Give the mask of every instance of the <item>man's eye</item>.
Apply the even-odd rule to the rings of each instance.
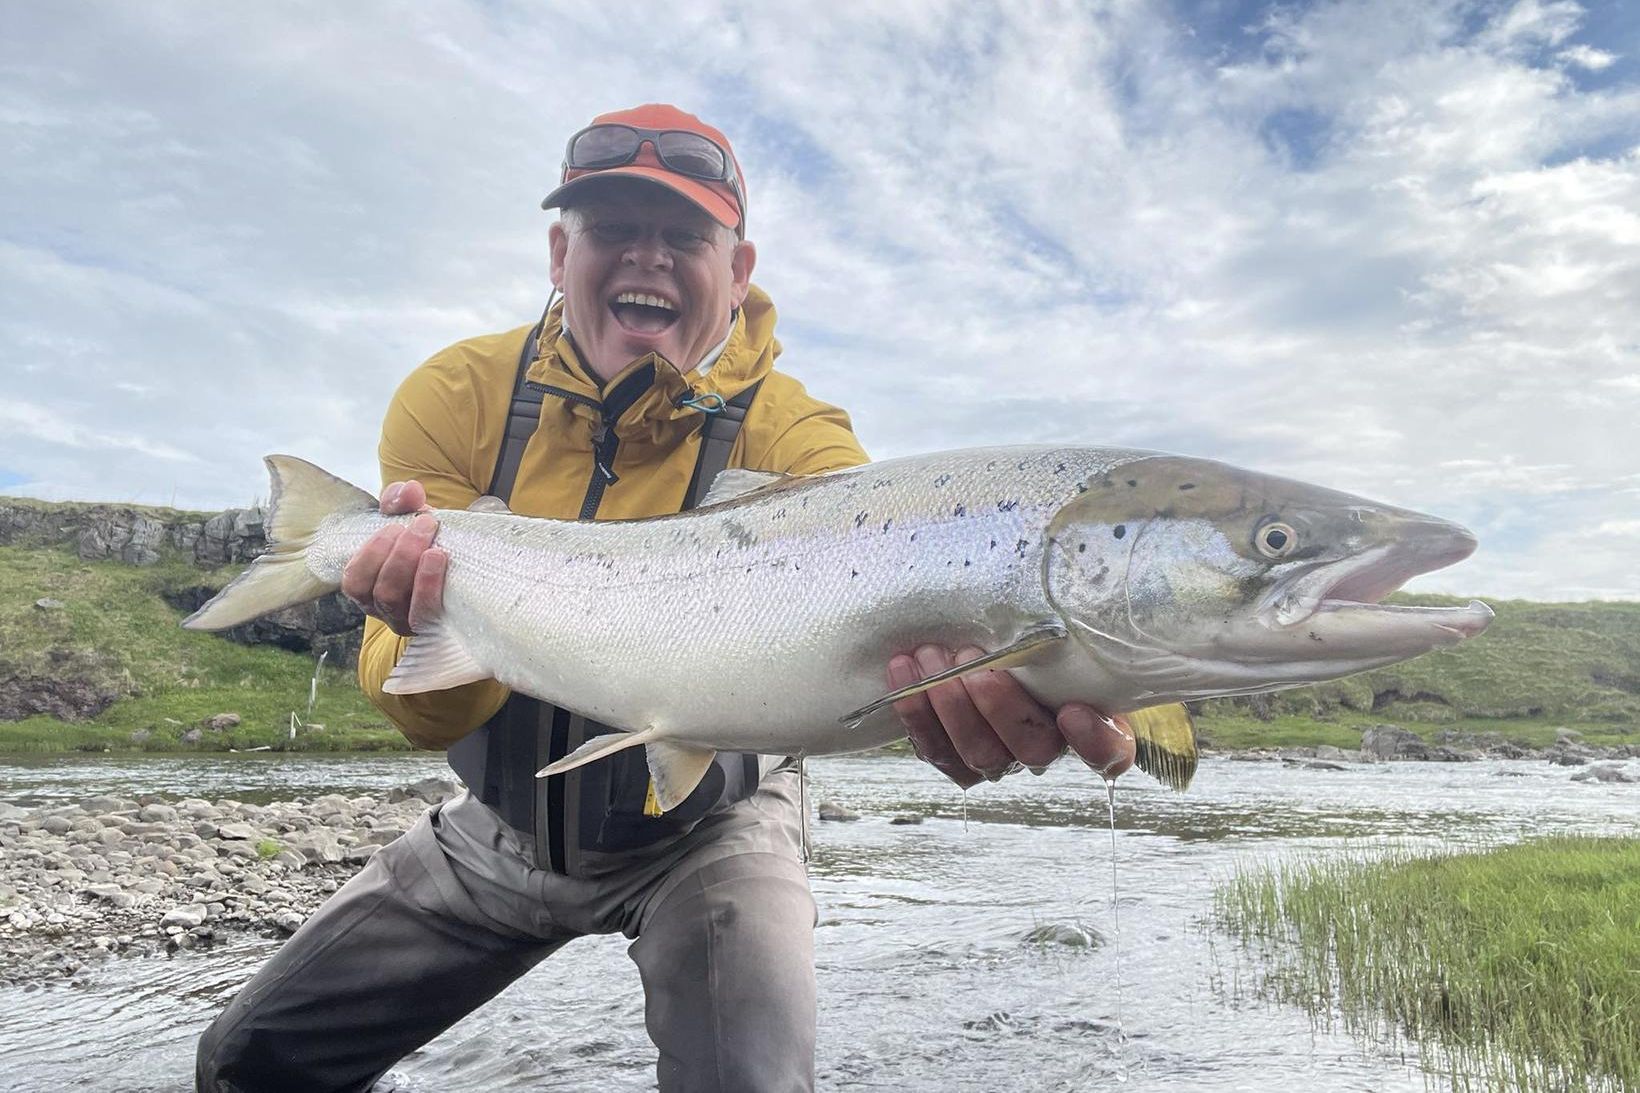
[[[678,228],[672,228],[664,230],[663,237],[669,246],[679,249],[695,249],[707,244],[707,236],[693,230]]]
[[[636,225],[618,222],[600,222],[591,228],[592,233],[600,240],[607,243],[624,243],[634,241],[638,236],[639,232]]]

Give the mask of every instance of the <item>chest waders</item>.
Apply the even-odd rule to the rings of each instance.
[[[759,759],[755,753],[720,752],[699,785],[679,806],[661,815],[654,806],[644,749],[633,748],[559,776],[537,779],[536,771],[596,736],[617,730],[516,692],[490,720],[446,750],[449,764],[474,794],[513,827],[534,837],[536,867],[579,876],[582,852],[629,852],[687,832],[704,816],[754,793],[759,779]],[[538,427],[545,394],[572,395],[525,380],[541,328],[539,324],[528,337],[520,357],[504,436],[488,493],[509,502],[526,444]],[[705,415],[698,458],[683,504],[685,511],[698,505],[716,475],[726,468],[731,448],[759,386],[754,385]],[[596,406],[603,415],[603,426],[594,437],[595,465],[580,516],[592,520],[606,486],[614,480],[615,422],[653,382],[653,371],[638,370]]]

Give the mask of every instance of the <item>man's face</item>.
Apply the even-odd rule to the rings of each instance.
[[[563,293],[566,320],[585,363],[601,380],[611,379],[635,359],[655,351],[687,373],[726,335],[731,311],[745,300],[755,259],[755,247],[738,241],[697,205],[661,186],[636,180],[610,179],[550,230],[552,283]]]

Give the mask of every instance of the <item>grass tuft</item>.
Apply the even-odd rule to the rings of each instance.
[[[1407,1036],[1421,1044],[1426,1073],[1452,1089],[1589,1090],[1640,1089],[1640,839],[1555,837],[1490,851],[1429,857],[1400,853],[1387,860],[1322,860],[1243,871],[1215,893],[1215,919],[1267,957],[1261,992],[1281,1001],[1301,1005],[1323,1020],[1339,1019],[1352,1034],[1379,1043]]]

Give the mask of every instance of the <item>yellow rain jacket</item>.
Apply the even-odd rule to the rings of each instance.
[[[652,356],[635,362],[601,388],[561,329],[561,303],[549,311],[527,379],[546,388],[538,427],[526,448],[509,503],[513,512],[568,520],[580,517],[596,474],[605,480],[594,519],[637,518],[679,512],[696,464],[704,415],[681,401],[710,393],[729,400],[760,379],[763,383],[730,451],[729,467],[811,475],[868,461],[844,411],[811,398],[799,382],[773,368],[782,348],[774,335],[776,312],[767,295],[753,286],[721,354],[703,375],[699,369],[684,373]],[[387,412],[378,449],[384,484],[413,479],[424,485],[433,508],[464,509],[487,490],[499,455],[519,359],[532,327],[466,340],[437,353],[402,382]],[[502,706],[510,691],[494,679],[417,695],[387,695],[381,687],[409,641],[373,618],[367,620],[358,668],[361,687],[416,746],[444,748],[480,726]],[[593,437],[602,431],[607,402],[629,402],[613,424],[616,441],[612,480],[598,474]]]

